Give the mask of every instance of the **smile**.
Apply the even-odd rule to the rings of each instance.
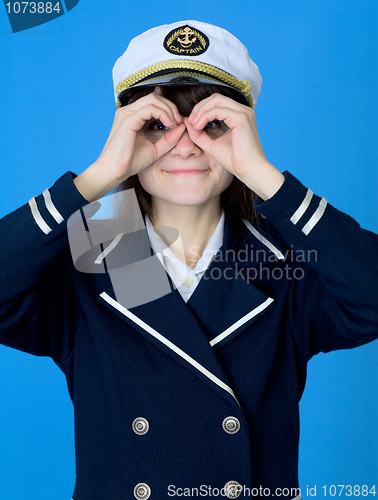
[[[202,174],[208,171],[209,170],[193,169],[179,169],[175,170],[165,171],[167,173],[171,175],[186,176],[197,175]]]

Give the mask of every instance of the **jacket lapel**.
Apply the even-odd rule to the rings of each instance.
[[[150,253],[143,238],[142,260],[122,267],[108,265],[107,269],[111,278],[112,286],[100,294],[99,300],[147,339],[188,369],[219,394],[231,401],[238,402],[214,351],[233,339],[269,310],[274,301],[250,282],[244,275],[247,268],[258,265],[279,250],[273,245],[273,250],[263,242],[264,236],[263,232],[253,233],[245,227],[234,228],[226,217],[224,237],[224,244],[212,262],[189,301],[185,303],[177,290],[172,290],[168,277],[158,258]],[[137,294],[142,294],[144,300],[133,301]],[[251,251],[266,250],[256,258],[256,253]],[[123,245],[118,243],[117,248],[119,253]]]
[[[159,348],[193,373],[216,392],[230,401],[237,402],[236,396],[231,388],[215,354],[210,345],[203,331],[177,290],[146,304],[127,309],[115,298],[113,290],[109,289],[98,296],[100,301]]]
[[[216,349],[224,345],[241,333],[270,309],[275,300],[267,295],[253,284],[253,280],[248,279],[248,269],[253,268],[260,269],[263,262],[275,259],[279,255],[284,255],[274,244],[271,249],[263,242],[271,243],[264,235],[262,230],[251,232],[245,225],[237,227],[233,226],[231,220],[226,218],[224,237],[224,244],[210,265],[193,295],[188,301],[188,305],[199,323],[206,332],[211,346]]]
[[[203,331],[177,290],[173,289],[170,279],[157,256],[151,254],[150,244],[145,229],[135,233],[123,235],[116,243],[108,243],[95,262],[101,261],[106,268],[113,285],[99,295],[99,300],[105,305],[142,334],[146,338],[187,368],[217,392],[235,402],[236,398]]]

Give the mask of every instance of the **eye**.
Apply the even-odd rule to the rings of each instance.
[[[213,121],[207,123],[204,128],[203,130],[208,133],[211,137],[215,138],[219,137],[223,135],[229,130],[228,126],[224,123],[224,121],[217,120],[213,120]]]
[[[145,122],[145,123],[141,131],[145,137],[152,142],[156,142],[170,129],[164,125],[160,120],[153,118]]]
[[[149,124],[148,128],[149,130],[162,131],[166,131],[170,129],[164,125],[160,120],[158,120]]]
[[[204,130],[211,130],[215,128],[220,126],[221,124],[222,123],[218,120],[214,120],[214,121],[209,122],[205,125]]]

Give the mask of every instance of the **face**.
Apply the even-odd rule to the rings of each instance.
[[[174,148],[149,167],[138,174],[141,185],[152,197],[153,206],[160,202],[183,206],[204,205],[216,198],[220,199],[220,194],[230,185],[234,176],[191,141],[186,130]],[[141,132],[150,142],[157,142],[168,129],[159,121],[154,118],[146,122]],[[224,123],[216,120],[207,124],[204,130],[213,140],[227,132],[228,128]]]

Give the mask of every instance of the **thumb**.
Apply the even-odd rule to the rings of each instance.
[[[177,127],[172,128],[159,139],[154,145],[156,149],[157,155],[157,159],[164,155],[176,146],[179,141],[185,130],[185,126],[184,123],[180,123]]]
[[[204,151],[212,156],[211,152],[214,147],[214,140],[209,137],[207,133],[202,130],[196,130],[188,121],[185,117],[184,122],[190,139],[200,148]]]

